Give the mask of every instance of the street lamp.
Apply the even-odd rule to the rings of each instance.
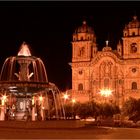
[[[7,96],[5,95],[3,95],[1,99],[2,99],[2,105],[4,105],[7,99]]]
[[[39,101],[42,102],[43,101],[43,97],[41,96],[39,96]]]
[[[73,104],[77,102],[76,101],[75,99],[72,99],[72,102]]]
[[[67,99],[68,101],[70,94],[69,96],[66,92],[63,96],[64,100],[65,103],[66,101]]]
[[[108,89],[101,89],[100,92],[101,96],[108,97],[112,94],[112,90]]]
[[[66,101],[69,97],[69,96],[67,93],[63,95],[63,97]]]
[[[111,96],[112,92],[112,90],[110,89],[101,89],[100,92],[101,96],[106,98],[103,99],[105,99],[105,103],[106,101],[107,96],[108,97]]]

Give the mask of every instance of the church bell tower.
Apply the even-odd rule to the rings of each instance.
[[[83,22],[82,26],[76,29],[73,35],[72,50],[73,50],[72,55],[73,53],[72,58],[72,62],[75,62],[90,61],[92,57],[95,57],[93,56],[97,53],[96,38],[94,32],[91,27],[88,26],[86,22],[87,21],[83,21]]]
[[[92,28],[87,25],[86,21],[83,21],[83,24],[75,30],[74,35],[73,33],[72,50],[72,97],[78,99],[79,97],[81,102],[88,101],[90,92],[89,91],[90,81],[89,83],[90,75],[90,67],[89,65],[92,60],[93,56],[94,58],[97,53],[96,38],[96,37]]]
[[[134,16],[132,21],[128,23],[130,24],[126,25],[124,30],[123,31],[123,58],[125,59],[136,58],[140,58],[140,23],[137,18],[137,16]]]

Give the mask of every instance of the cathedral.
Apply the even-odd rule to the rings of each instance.
[[[84,20],[82,25],[76,29],[73,34],[72,49],[72,61],[71,65],[72,71],[72,98],[79,102],[93,101],[102,102],[108,102],[115,103],[120,106],[122,105],[124,101],[130,97],[140,98],[140,23],[135,15],[132,20],[124,26],[122,41],[119,41],[117,45],[117,49],[113,51],[107,40],[105,47],[102,48],[102,51],[99,51],[96,41],[96,36],[94,31]]]

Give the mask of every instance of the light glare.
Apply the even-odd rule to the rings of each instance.
[[[111,95],[112,94],[112,90],[108,89],[104,89],[100,90],[101,97],[102,96],[103,96],[107,97]]]
[[[77,101],[74,99],[72,99],[72,103],[75,103]]]
[[[63,95],[63,97],[66,101],[69,97],[69,96],[67,93]]]
[[[42,101],[43,99],[43,97],[41,96],[39,96],[39,100]]]

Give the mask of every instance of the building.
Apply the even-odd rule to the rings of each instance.
[[[93,100],[100,101],[98,102],[105,101],[114,102],[120,106],[127,98],[131,97],[140,98],[140,23],[137,18],[135,15],[132,20],[124,27],[122,41],[118,41],[117,50],[114,50],[113,51],[107,40],[106,42],[106,46],[102,48],[102,51],[98,51],[98,47],[96,41],[96,37],[95,33],[93,29],[87,25],[86,21],[83,22],[82,26],[77,28],[73,34],[72,49],[72,61],[71,65],[72,71],[72,96],[78,101],[83,102]]]

